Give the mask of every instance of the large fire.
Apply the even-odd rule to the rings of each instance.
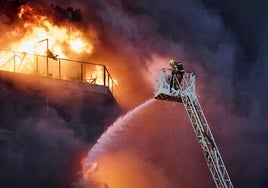
[[[18,15],[19,18],[25,22],[21,27],[16,28],[12,34],[16,38],[23,34],[23,37],[19,41],[12,43],[12,49],[18,51],[37,54],[42,55],[46,55],[47,49],[48,47],[51,52],[58,55],[61,58],[67,57],[66,52],[70,52],[70,50],[75,53],[83,53],[92,54],[93,46],[89,40],[79,29],[72,25],[64,24],[66,25],[56,25],[45,15],[39,14],[36,9],[28,4],[25,4],[20,7]]]
[[[66,58],[74,58],[82,56],[90,57],[93,51],[93,41],[97,35],[94,28],[89,28],[87,32],[83,32],[74,24],[69,21],[57,21],[56,25],[52,17],[40,13],[37,8],[28,3],[19,7],[18,16],[19,21],[14,30],[8,34],[12,40],[8,41],[5,47],[10,50],[0,50],[0,69],[8,71],[26,73],[37,73],[46,76],[63,79],[78,80],[88,82],[92,84],[105,85],[111,87],[113,83],[112,79],[106,79],[107,75],[110,76],[103,65],[97,65],[82,63],[78,61],[67,61]]]

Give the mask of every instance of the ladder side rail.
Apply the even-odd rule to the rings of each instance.
[[[233,188],[233,184],[232,183],[229,175],[224,163],[222,158],[217,147],[218,146],[215,146],[214,151],[215,156],[217,160],[216,159],[217,164],[219,167],[221,174],[222,178],[224,179],[226,183],[228,188]]]
[[[195,101],[195,106],[197,109],[197,111],[204,127],[206,133],[215,143],[215,140],[213,136],[207,121],[201,106],[198,99]]]
[[[206,135],[206,139],[209,144],[210,144],[210,148],[213,159],[219,171],[219,173],[225,185],[225,187],[233,187],[230,184],[231,181],[223,161],[218,148],[214,139],[213,141],[208,135],[212,135],[212,139],[213,137],[211,130],[210,132],[209,126],[207,123],[207,131],[209,131],[209,134]],[[196,110],[197,115],[200,116],[197,112]],[[194,108],[197,106],[193,106]]]
[[[197,112],[199,116],[200,116],[205,130],[207,135],[212,143],[214,148],[211,148],[215,151],[213,153],[218,166],[221,173],[222,178],[224,179],[227,184],[227,187],[233,187],[233,186],[230,179],[228,172],[226,169],[226,168],[221,155],[212,133],[201,106],[198,99],[195,102],[196,105],[194,106],[197,108]]]
[[[187,112],[187,114],[194,129],[194,131],[196,135],[199,142],[201,142],[203,138],[203,135],[200,127],[196,126],[198,125],[197,122],[196,118],[195,117],[189,102],[187,99],[187,98],[184,97],[183,100],[183,102],[185,106],[185,108]]]
[[[188,87],[185,90],[187,94],[185,96],[183,101],[185,108],[190,108],[185,106],[188,105],[186,99],[190,100],[192,108],[194,109],[193,114],[194,112],[196,116],[198,120],[199,121],[196,121],[200,126],[203,132],[202,134],[206,133],[207,135],[202,139],[207,141],[206,142],[206,143],[203,147],[202,145],[205,143],[200,142],[201,146],[202,146],[202,148],[205,152],[204,154],[207,161],[210,169],[213,176],[215,175],[214,171],[210,167],[210,160],[208,156],[210,156],[212,160],[214,168],[216,168],[217,166],[218,171],[217,171],[223,181],[225,187],[233,187],[228,173],[226,169],[223,161],[218,149],[211,131],[209,127],[208,123],[204,114],[201,106],[195,93],[191,93],[194,92],[194,86],[193,84],[192,88]],[[194,129],[195,129],[195,126],[193,121],[191,117],[193,115],[188,115],[190,119]],[[184,82],[186,82],[186,85],[191,86],[191,82],[187,84],[187,80],[185,79],[184,78]],[[208,142],[213,147],[209,149],[207,144]],[[207,155],[206,150],[212,151],[208,153],[210,155]],[[217,184],[217,178],[214,178],[215,183]],[[187,77],[188,81],[192,81],[188,78]],[[186,109],[187,113],[189,113],[190,112]],[[204,148],[204,146],[206,147],[208,148]],[[192,97],[195,96],[195,98]]]
[[[204,131],[201,125],[201,123],[199,117],[198,118],[197,113],[193,107],[192,102],[188,96],[186,94],[183,98],[183,101],[184,105],[186,108],[187,113],[190,120],[195,133],[198,140],[201,146],[203,154],[207,162],[208,167],[213,177],[213,179],[217,187],[226,187],[224,184],[224,182],[217,167],[217,163],[215,161],[214,156],[209,146],[210,145],[209,142],[204,134]]]

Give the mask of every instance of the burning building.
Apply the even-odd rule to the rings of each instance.
[[[267,85],[266,63],[267,7],[266,1],[220,1],[216,2],[208,0],[154,1],[134,1],[130,0],[104,1],[54,0],[49,2],[41,0],[22,1],[18,0],[6,0],[0,2],[2,8],[0,12],[1,47],[0,56],[0,101],[1,133],[0,162],[0,187],[68,187],[76,185],[77,180],[91,180],[95,182],[104,182],[100,186],[119,187],[210,187],[214,186],[197,143],[183,109],[175,104],[150,101],[136,108],[152,97],[155,75],[161,67],[166,67],[170,58],[182,61],[185,69],[195,72],[197,76],[200,100],[220,149],[235,187],[267,187],[266,136],[267,89],[262,86]],[[114,122],[115,117],[132,109],[129,114]],[[84,186],[92,186],[87,181]]]
[[[89,37],[81,31],[71,22],[64,22],[63,18],[68,17],[69,13],[72,15],[76,13],[72,8],[63,9],[58,6],[51,6],[57,14],[55,19],[60,15],[65,17],[58,19],[65,23],[58,24],[54,23],[53,18],[41,13],[40,7],[39,10],[34,4],[26,3],[17,7],[18,13],[17,12],[19,23],[14,30],[4,37],[8,41],[4,48],[0,50],[0,70],[4,71],[1,76],[3,82],[6,80],[12,82],[16,85],[16,82],[24,82],[34,88],[39,84],[41,86],[36,90],[48,89],[49,85],[53,86],[59,90],[60,88],[64,91],[60,97],[64,98],[65,93],[64,88],[77,90],[78,93],[83,91],[83,89],[89,93],[99,93],[105,95],[112,100],[113,96],[114,88],[116,81],[111,75],[105,65],[77,60],[71,60],[66,58],[67,56],[79,58],[81,56],[88,56],[92,53],[93,45]],[[41,84],[46,82],[45,87]],[[13,75],[7,72],[13,72]],[[59,84],[62,79],[62,85]]]
[[[13,28],[2,37],[0,41],[5,42],[0,51],[0,95],[1,107],[0,111],[1,125],[0,141],[2,146],[0,160],[1,171],[0,187],[16,187],[20,186],[33,187],[69,187],[80,176],[78,172],[83,155],[89,146],[94,143],[97,139],[122,111],[114,97],[116,80],[112,76],[105,65],[89,62],[88,57],[92,54],[95,32],[92,28],[87,32],[81,31],[75,23],[81,21],[82,16],[78,10],[70,8],[64,9],[59,6],[52,6],[44,12],[36,3],[15,1],[6,1],[1,4],[11,7],[1,15],[8,18]],[[10,12],[18,16],[8,17]],[[26,177],[22,174],[32,174]],[[50,12],[55,14],[49,16]],[[68,59],[73,58],[78,60]]]

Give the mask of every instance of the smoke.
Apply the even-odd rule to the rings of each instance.
[[[212,180],[207,182],[201,180],[209,175],[204,162],[200,158],[201,152],[197,145],[193,144],[195,139],[190,126],[189,126],[187,118],[182,108],[180,109],[178,104],[170,105],[183,115],[179,116],[171,117],[167,114],[163,116],[163,110],[168,112],[171,107],[164,102],[156,101],[152,99],[132,110],[117,120],[100,138],[97,143],[90,151],[87,158],[82,162],[88,165],[97,162],[98,166],[94,171],[87,174],[87,168],[85,168],[83,173],[87,175],[90,181],[104,182],[111,187],[158,187],[164,188],[167,187],[208,187],[212,185]],[[193,160],[186,162],[184,157],[190,154],[193,156]],[[195,173],[196,168],[205,171],[201,173]],[[192,181],[192,174],[195,174],[195,181]]]
[[[59,102],[52,105],[52,101],[50,97],[46,92],[39,82],[39,87],[33,85],[28,83],[26,77],[23,78],[26,83],[18,81],[14,83],[13,81],[2,79],[8,75],[2,73],[1,78],[0,95],[1,107],[0,111],[1,125],[1,129],[5,129],[11,131],[6,133],[1,132],[0,139],[1,146],[0,151],[0,187],[69,187],[72,182],[79,178],[77,172],[80,161],[88,147],[82,138],[78,137],[79,133],[77,130],[80,124],[67,122],[65,118],[55,107]],[[61,101],[68,99],[65,95],[61,95]],[[54,92],[53,97],[60,98]],[[76,129],[73,128],[76,124]],[[73,112],[76,111],[68,109]]]
[[[73,132],[64,125],[64,122],[58,122],[52,123],[42,119],[34,119],[30,118],[18,123],[19,125],[10,136],[12,138],[1,139],[1,153],[0,158],[1,174],[0,183],[1,187],[18,187],[22,186],[31,187],[69,187],[71,183],[79,177],[77,174],[77,168],[78,162],[81,157],[82,153],[85,149],[85,144],[75,137]]]
[[[99,96],[91,96],[87,93],[80,92],[74,89],[70,90],[65,83],[50,79],[47,80],[39,77],[23,75],[13,75],[10,73],[1,72],[0,99],[1,106],[0,113],[1,124],[0,135],[0,187],[71,187],[74,182],[81,178],[81,174],[78,173],[81,161],[92,144],[104,129],[104,126],[118,114],[118,108],[112,103]],[[113,111],[108,115],[103,115],[108,110]],[[100,108],[95,109],[96,104],[100,104]],[[8,132],[2,132],[2,129],[9,130]]]
[[[136,106],[140,101],[144,101],[144,96],[149,98],[151,94],[146,88],[153,88],[150,80],[155,79],[150,74],[155,71],[160,65],[164,67],[170,57],[182,61],[187,69],[196,72],[197,78],[197,90],[201,96],[200,100],[210,123],[220,149],[235,186],[251,187],[255,186],[262,187],[268,184],[265,179],[267,166],[265,159],[268,155],[265,151],[266,141],[264,134],[267,130],[265,123],[267,104],[265,84],[268,82],[265,73],[266,50],[267,42],[265,38],[267,34],[267,2],[263,1],[256,2],[252,1],[245,2],[239,1],[222,1],[217,3],[210,1],[171,1],[167,2],[161,1],[145,2],[128,0],[130,1],[99,2],[95,10],[101,36],[101,53],[112,60],[108,62],[116,76],[120,72],[128,72],[119,76],[120,83],[126,87],[122,88],[120,102]],[[164,116],[172,117],[178,114],[173,108],[162,112]],[[175,160],[173,155],[169,155],[169,161]],[[190,161],[190,155],[183,159]],[[178,147],[184,147],[178,142]],[[154,150],[153,146],[147,150]],[[193,181],[196,177],[190,176]],[[132,90],[135,94],[133,100]],[[202,180],[207,182],[207,177]],[[159,122],[155,127],[159,128]],[[178,172],[177,176],[178,180],[180,176]],[[119,145],[124,143],[118,141]],[[242,167],[244,172],[240,173]],[[117,140],[112,143],[116,144]]]
[[[152,97],[154,75],[159,67],[166,67],[168,59],[172,58],[183,62],[185,69],[196,72],[197,78],[197,90],[201,96],[200,100],[217,142],[231,177],[235,186],[244,187],[267,187],[267,151],[266,125],[267,109],[267,76],[266,72],[267,64],[267,1],[233,1],[229,0],[216,2],[208,0],[152,1],[117,0],[112,2],[91,0],[87,1],[50,1],[66,9],[68,5],[81,9],[83,19],[75,24],[81,28],[85,33],[90,32],[90,28],[94,28],[97,33],[94,44],[94,50],[92,54],[83,58],[93,62],[105,64],[112,75],[119,82],[115,88],[118,101],[123,108],[127,110],[131,109]],[[127,134],[121,137],[121,133],[107,148],[107,155],[99,156],[100,164],[99,170],[114,168],[122,161],[122,165],[119,172],[123,172],[130,183],[124,182],[124,186],[130,186],[132,176],[145,181],[144,186],[140,185],[137,187],[149,187],[147,182],[162,177],[156,182],[167,187],[205,187],[213,186],[202,157],[186,116],[182,121],[179,116],[184,113],[182,109],[178,111],[177,105],[163,102],[157,102],[151,107],[139,114],[130,124],[137,129],[126,129]],[[10,17],[6,15],[2,16],[1,30],[6,32],[11,31],[16,22]],[[34,1],[46,11],[54,13],[47,1]],[[145,172],[158,171],[149,175],[146,179],[142,173],[145,168]],[[111,174],[108,169],[108,176],[118,178],[115,171]],[[118,151],[109,153],[112,146]],[[132,142],[136,137],[140,138],[139,142]],[[130,173],[131,170],[138,173]],[[141,134],[143,130],[146,134]]]

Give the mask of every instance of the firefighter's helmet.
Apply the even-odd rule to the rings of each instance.
[[[173,65],[175,62],[172,58],[169,62],[170,65]]]

